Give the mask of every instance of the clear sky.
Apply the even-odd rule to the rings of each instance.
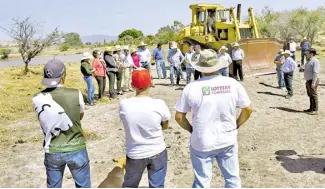
[[[201,1],[197,0],[0,0],[0,26],[7,27],[11,25],[11,18],[16,17],[23,18],[27,16],[31,16],[33,20],[43,23],[44,29],[43,33],[47,33],[57,26],[62,32],[78,32],[81,36],[98,34],[115,36],[125,29],[132,28],[140,29],[146,34],[155,34],[160,27],[173,23],[174,20],[178,20],[185,24],[189,24],[191,20],[191,13],[188,5],[195,3],[218,3],[227,6],[236,6],[238,2],[242,4],[242,13],[246,14],[247,8],[252,7],[256,10],[260,10],[267,5],[276,10],[280,10],[297,8],[302,6],[308,8],[316,8],[320,6],[325,6],[325,0],[247,0],[243,1],[237,0],[205,0]],[[0,40],[6,40],[10,39],[7,35],[0,30]]]

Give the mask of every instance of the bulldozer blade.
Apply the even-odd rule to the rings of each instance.
[[[272,38],[258,38],[254,39],[246,39],[238,41],[240,48],[244,51],[245,55],[245,57],[243,61],[243,73],[247,76],[251,75],[251,76],[271,74],[276,72],[275,67],[274,61],[275,57],[278,53],[282,46],[282,44],[279,40]],[[232,66],[231,64],[230,73],[232,76]]]

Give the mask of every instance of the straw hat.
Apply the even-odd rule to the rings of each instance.
[[[233,46],[234,47],[239,47],[240,46],[236,41]]]
[[[89,52],[84,52],[82,55],[82,56],[81,60],[90,59],[94,58],[93,57]]]
[[[173,41],[171,44],[171,47],[169,48],[173,49],[177,49],[178,47],[177,48],[177,43]]]
[[[222,46],[219,50],[219,51],[222,50],[226,50],[227,52],[228,48],[224,46]]]
[[[279,54],[283,54],[284,52],[283,48],[282,50],[281,48],[278,53]]]
[[[192,65],[194,69],[200,72],[205,73],[212,73],[217,71],[227,66],[228,65],[227,62],[222,59],[217,58],[216,52],[214,50],[210,49],[206,49],[202,51],[201,52],[201,53],[196,56],[193,56],[192,59]]]
[[[121,50],[121,46],[119,45],[115,45],[115,51],[117,51]]]
[[[115,50],[115,48],[113,47],[107,47],[106,46],[105,51],[110,52],[116,51]]]
[[[305,40],[307,40],[307,37],[302,38]]]
[[[147,44],[145,44],[142,40],[139,45],[138,46],[138,47],[147,46]]]
[[[136,48],[135,48],[131,48],[130,51],[131,54],[138,51],[137,50]]]
[[[127,46],[123,46],[122,49],[123,50],[129,50],[129,46],[125,45]]]
[[[285,54],[289,54],[287,55],[291,56],[291,52],[288,50],[286,50],[282,53]]]

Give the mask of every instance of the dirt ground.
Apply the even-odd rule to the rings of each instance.
[[[325,121],[323,103],[324,99],[325,85],[319,87],[320,110],[318,116],[311,116],[300,112],[309,107],[302,73],[296,72],[294,76],[294,97],[289,100],[284,99],[285,92],[276,88],[276,75],[271,75],[246,78],[244,85],[253,103],[254,111],[249,121],[240,129],[238,138],[239,142],[239,155],[242,183],[242,187],[325,187],[325,156],[324,125]],[[33,113],[23,119],[9,125],[0,125],[3,130],[0,148],[0,164],[1,170],[0,187],[46,187],[46,178],[44,164],[44,153],[42,147],[42,133]],[[113,158],[125,156],[124,131],[118,117],[118,103],[107,105],[99,105],[95,107],[87,107],[84,120],[82,122],[83,126],[92,137],[87,144],[88,151],[91,163],[91,179],[93,187],[97,187],[106,177],[108,173],[114,167]],[[168,149],[169,160],[166,181],[166,187],[191,187],[193,180],[193,173],[189,153],[189,134],[178,126],[173,117],[170,122],[170,128],[164,134]],[[156,98],[164,99],[173,114],[175,113],[174,106],[181,92],[180,88],[166,86],[170,80],[155,80],[156,87],[151,90],[151,95]],[[224,183],[217,165],[215,164],[212,182],[212,187],[223,187]],[[62,187],[74,187],[74,183],[70,173],[67,168]],[[325,67],[322,66],[322,71],[320,75],[321,81],[325,81]],[[140,186],[147,186],[146,173]]]

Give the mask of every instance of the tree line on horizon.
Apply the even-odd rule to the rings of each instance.
[[[89,43],[82,43],[80,36],[77,32],[64,33],[55,28],[51,33],[44,37],[40,36],[41,25],[27,17],[28,18],[22,19],[12,18],[13,25],[9,28],[0,27],[5,32],[14,40],[18,42],[19,52],[25,64],[25,71],[28,72],[28,67],[30,60],[42,52],[46,48],[55,45],[59,45],[59,51],[66,51],[72,48],[97,48],[107,46],[112,46],[117,44],[122,45],[135,45],[143,41],[150,45],[161,43],[162,44],[166,44],[170,41],[175,40],[176,35],[186,26],[184,24],[176,20],[170,25],[164,26],[159,29],[155,35],[144,35],[142,31],[137,29],[132,28],[121,32],[118,36],[118,41],[103,41],[102,43],[98,42],[93,44]],[[314,43],[320,34],[325,32],[325,7],[310,10],[302,7],[297,9],[280,11],[276,11],[267,6],[255,15],[261,37],[276,38],[285,41],[290,37],[294,37],[297,41],[305,37],[313,43]],[[6,49],[0,49],[0,58],[4,59],[8,58],[10,50]]]

